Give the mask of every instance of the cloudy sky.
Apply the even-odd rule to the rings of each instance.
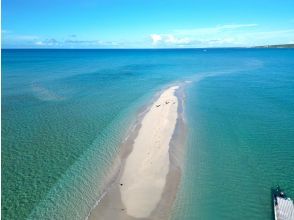
[[[248,46],[289,43],[294,43],[294,0],[288,0],[279,1],[273,0],[193,0],[24,0],[2,0],[2,47],[7,48],[167,48],[216,47]]]

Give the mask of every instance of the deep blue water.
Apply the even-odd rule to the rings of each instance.
[[[150,99],[159,90],[173,83],[190,81],[185,88],[186,96],[185,108],[188,130],[187,146],[183,146],[186,153],[181,183],[172,213],[172,219],[270,219],[272,216],[270,188],[278,183],[290,196],[294,197],[294,49],[189,49],[165,49],[161,50],[2,50],[2,219],[84,219],[101,193],[104,178],[112,164],[121,143],[135,119],[138,112]]]

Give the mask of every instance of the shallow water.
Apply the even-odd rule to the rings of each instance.
[[[48,218],[61,219],[84,219],[102,192],[103,180],[119,148],[119,143],[123,140],[141,107],[145,105],[156,92],[171,83],[191,81],[186,88],[186,114],[188,129],[185,163],[182,180],[172,214],[172,219],[267,219],[271,217],[270,187],[279,184],[294,198],[294,179],[293,175],[294,159],[294,49],[236,49],[180,50],[2,50],[2,219]]]

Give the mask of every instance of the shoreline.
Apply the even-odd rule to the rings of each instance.
[[[114,161],[119,161],[120,165],[117,171],[111,178],[100,198],[99,198],[86,219],[136,219],[140,218],[147,219],[168,219],[172,205],[175,199],[178,186],[180,182],[183,156],[183,147],[186,135],[186,128],[183,116],[183,106],[184,98],[182,85],[178,86],[170,86],[160,91],[154,96],[149,104],[145,106],[143,110],[139,112],[138,117],[124,141],[122,143],[118,157]],[[168,132],[163,135],[165,139],[165,146],[160,145],[156,147],[161,149],[161,153],[157,152],[150,153],[150,149],[155,143],[153,139],[144,148],[138,149],[148,141],[150,128],[155,125],[150,126],[150,122],[157,122],[158,116],[164,114],[165,117],[169,116],[173,117],[171,121],[173,125],[169,124],[170,120],[166,120],[161,127],[167,128]],[[173,107],[168,108],[168,113],[165,111],[158,115],[154,110],[160,109],[160,106],[155,106],[157,101],[161,100],[164,93],[166,99],[174,98],[176,102]],[[149,160],[150,164],[142,164],[142,160]],[[149,124],[146,128],[146,121],[149,116]],[[153,183],[160,179],[160,185]],[[145,150],[145,154],[140,154],[141,150]],[[160,135],[157,141],[161,141],[162,137]],[[147,151],[151,154],[147,159]],[[141,168],[136,168],[135,164],[141,166]],[[160,165],[161,171],[157,170]],[[152,193],[156,190],[157,194]],[[165,105],[173,104],[171,102]],[[144,173],[141,174],[142,168]],[[141,183],[137,182],[142,179]]]

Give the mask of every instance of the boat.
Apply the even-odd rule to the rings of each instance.
[[[274,219],[277,220],[294,220],[294,205],[293,200],[289,197],[287,197],[285,193],[281,190],[279,186],[275,187],[277,188],[272,189],[273,204],[274,212]]]

